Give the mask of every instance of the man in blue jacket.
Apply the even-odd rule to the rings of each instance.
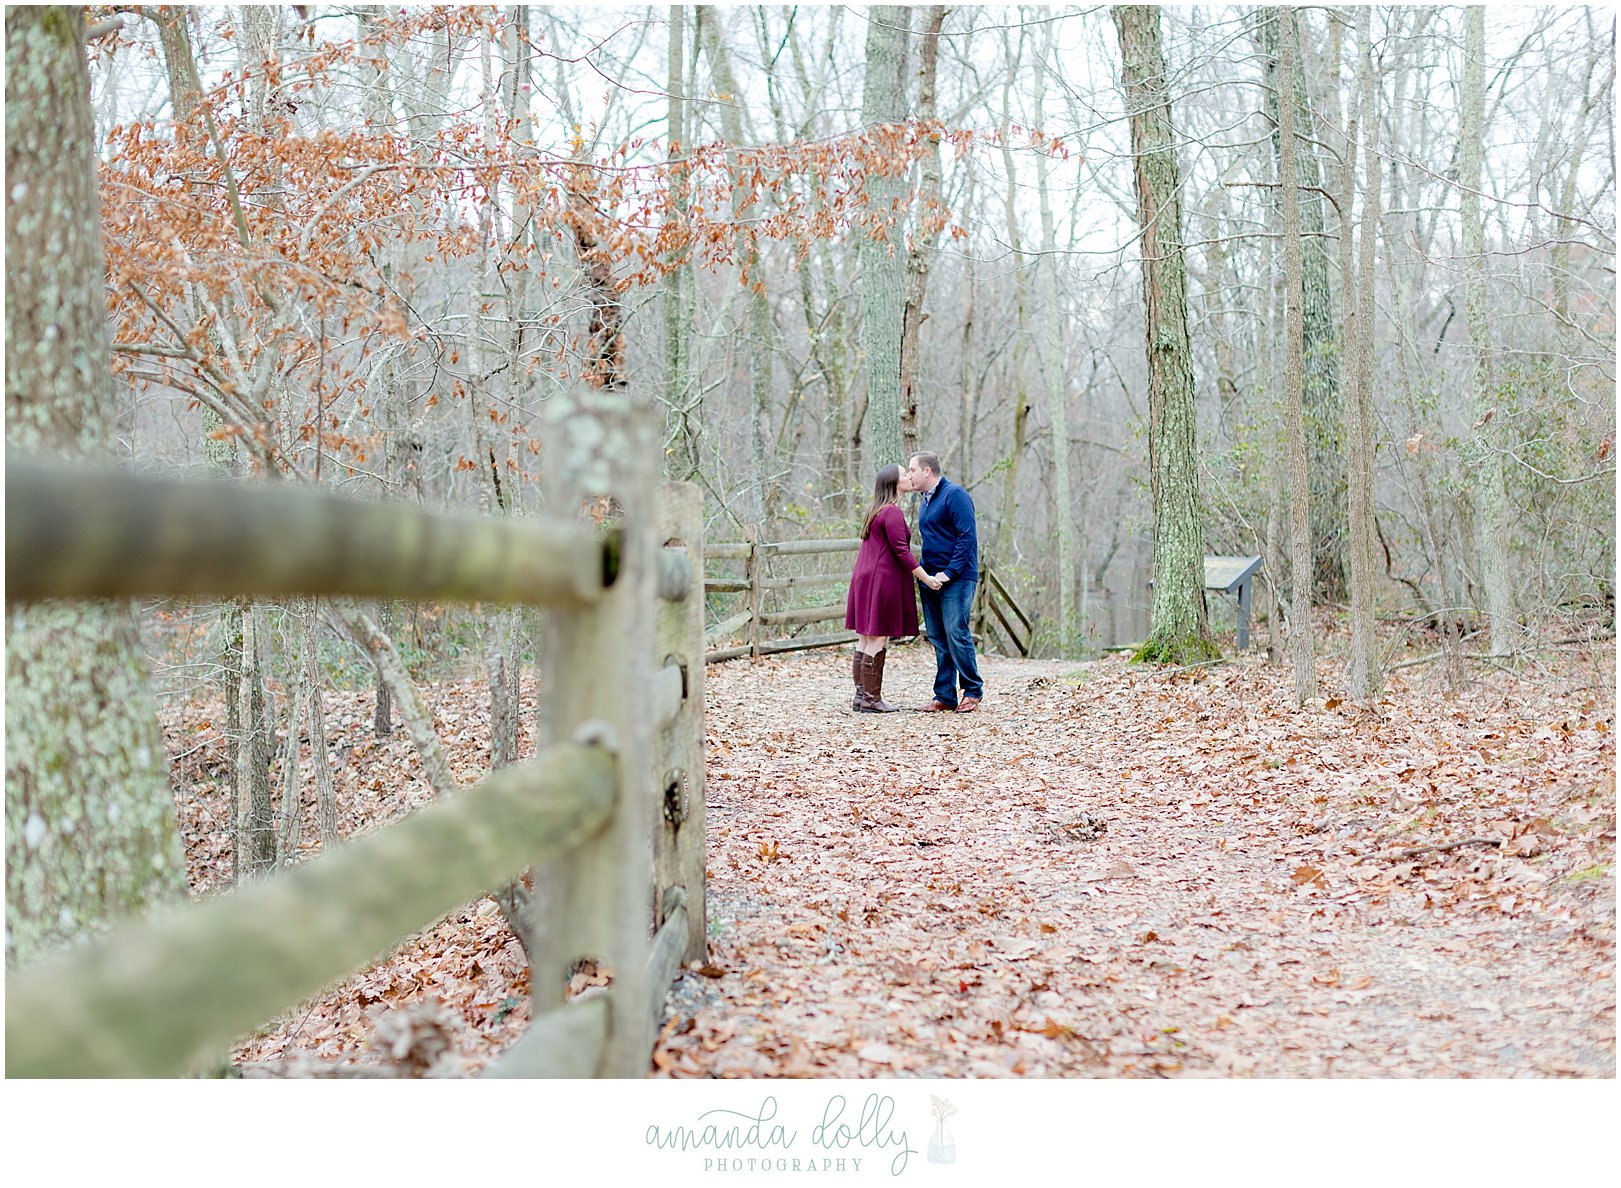
[[[938,591],[919,584],[925,630],[936,652],[937,668],[933,699],[924,712],[972,712],[978,709],[983,695],[983,684],[978,671],[969,619],[978,578],[975,511],[967,490],[942,476],[940,459],[934,453],[920,452],[909,459],[907,470],[914,490],[922,492],[918,523],[921,539],[921,565],[943,583]]]

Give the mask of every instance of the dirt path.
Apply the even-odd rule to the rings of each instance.
[[[1253,661],[1165,678],[1110,660],[1093,663],[984,660],[989,697],[978,715],[853,715],[846,651],[711,666],[708,677],[711,966],[678,980],[654,1063],[667,1076],[1615,1076],[1615,1067],[1613,651],[1527,681],[1497,671],[1460,693],[1397,678],[1381,704],[1288,709],[1284,674]],[[907,706],[927,701],[933,657],[916,645],[892,652],[885,696]]]

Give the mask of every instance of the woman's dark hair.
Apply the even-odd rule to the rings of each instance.
[[[865,514],[860,537],[866,540],[873,522],[884,507],[898,503],[898,485],[901,468],[896,464],[889,464],[879,469],[874,484],[873,499]]]

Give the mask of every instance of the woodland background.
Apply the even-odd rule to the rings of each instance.
[[[147,466],[268,470],[436,505],[533,506],[534,413],[554,386],[584,374],[634,388],[667,410],[669,473],[705,484],[714,539],[843,533],[871,483],[867,318],[903,295],[902,416],[977,497],[986,552],[1048,619],[1047,650],[1081,652],[1135,637],[1114,608],[1143,603],[1151,556],[1143,319],[1118,47],[1106,10],[848,7],[331,9],[152,10],[92,44],[117,356],[131,395],[122,445]],[[1537,621],[1568,602],[1608,597],[1613,580],[1613,22],[1598,8],[1512,8],[1487,14],[1480,196],[1490,392],[1478,393],[1462,291],[1471,253],[1459,215],[1464,9],[1376,7],[1369,32],[1376,110],[1360,114],[1353,14],[1299,10],[1307,433],[1319,602],[1345,599],[1342,315],[1338,214],[1349,184],[1376,238],[1373,398],[1378,529],[1386,606],[1444,618],[1483,603],[1471,474],[1488,444],[1504,459],[1504,542],[1523,615]],[[1168,88],[1178,145],[1208,552],[1265,554],[1283,576],[1282,326],[1274,97],[1277,9],[1163,9]],[[1344,168],[1346,121],[1358,113],[1379,173]],[[895,75],[890,110],[872,114],[877,74]],[[870,37],[880,14],[895,36]],[[1361,204],[1377,179],[1376,215]]]
[[[633,388],[666,410],[668,472],[704,483],[713,539],[843,533],[863,502],[893,396],[868,392],[898,341],[903,439],[937,449],[977,498],[986,555],[1044,618],[1043,650],[1076,655],[1142,638],[1152,557],[1141,283],[1118,45],[1105,10],[971,8],[373,9],[154,10],[94,43],[97,114],[106,133],[103,196],[129,453],[150,466],[268,470],[434,506],[533,507],[536,411],[555,387],[583,375]],[[1609,599],[1613,582],[1613,54],[1608,17],[1592,8],[1507,9],[1487,19],[1483,124],[1462,135],[1463,9],[1377,8],[1367,34],[1376,100],[1362,113],[1352,14],[1302,9],[1299,38],[1306,435],[1317,602],[1346,602],[1344,315],[1371,283],[1378,559],[1383,607],[1470,630],[1484,597],[1476,471],[1499,458],[1507,505],[1495,516],[1521,616],[1540,623],[1564,605]],[[1282,419],[1284,328],[1276,124],[1277,10],[1190,7],[1161,13],[1180,174],[1207,552],[1263,555],[1285,590],[1288,481]],[[1482,386],[1463,302],[1466,266],[1482,265],[1491,363]],[[1465,243],[1459,156],[1471,138],[1481,151],[1480,250]],[[1341,275],[1339,206],[1377,239],[1372,277]],[[1345,141],[1358,116],[1377,178]]]

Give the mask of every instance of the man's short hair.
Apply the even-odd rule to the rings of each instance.
[[[930,452],[919,452],[913,455],[913,461],[917,462],[919,466],[927,469],[937,475],[942,474],[941,462],[937,454]]]

